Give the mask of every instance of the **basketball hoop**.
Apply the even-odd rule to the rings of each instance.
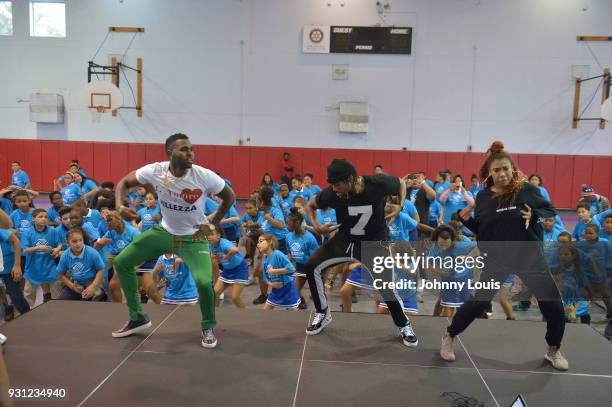
[[[123,96],[119,88],[110,82],[104,81],[92,81],[84,86],[81,90],[80,97],[81,103],[90,111],[93,124],[101,121],[102,114],[109,110],[115,110],[121,107],[123,103]]]

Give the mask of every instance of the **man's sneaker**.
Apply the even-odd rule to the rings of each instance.
[[[453,338],[447,332],[443,337],[441,342],[440,355],[443,360],[450,361],[455,361],[455,356],[453,348]]]
[[[351,301],[353,304],[358,303],[358,298],[355,291],[354,290],[351,296]]]
[[[14,319],[14,306],[12,305],[6,305],[5,310],[4,321],[10,321]]]
[[[329,309],[322,313],[316,313],[312,321],[311,325],[307,327],[306,332],[307,335],[315,335],[321,332],[323,328],[331,323],[332,319]]]
[[[263,294],[257,297],[257,298],[253,300],[253,304],[264,304],[267,300],[267,295]]]
[[[217,346],[217,339],[215,336],[212,328],[208,329],[203,329],[202,332],[202,339],[201,343],[202,347],[207,348],[209,349],[214,348]]]
[[[403,327],[399,329],[400,334],[403,340],[403,344],[406,346],[410,347],[414,347],[418,346],[418,340],[416,336],[410,321],[408,321],[406,325]]]
[[[307,304],[304,298],[302,297],[300,297],[300,305],[299,303],[298,308],[303,310],[307,309]]]
[[[549,346],[548,350],[544,358],[552,364],[553,368],[562,371],[567,371],[569,367],[568,361],[567,361],[558,348],[553,346]]]
[[[142,331],[152,326],[152,325],[149,319],[146,315],[142,315],[138,320],[130,320],[120,329],[112,332],[112,337],[116,338],[120,338],[128,336]]]

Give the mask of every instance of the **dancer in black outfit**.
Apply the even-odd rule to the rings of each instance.
[[[479,193],[476,200],[474,218],[470,217],[474,208],[468,207],[458,212],[462,222],[476,234],[480,251],[487,254],[485,266],[480,278],[483,283],[492,280],[503,282],[510,273],[517,273],[538,299],[538,305],[547,322],[546,340],[549,348],[544,358],[559,370],[568,370],[568,363],[559,350],[565,329],[564,310],[560,295],[548,268],[542,249],[543,232],[540,219],[554,217],[556,212],[549,202],[543,198],[538,189],[530,184],[521,174],[501,142],[495,141],[490,148],[488,156],[480,171],[480,176],[485,185],[485,189]],[[467,328],[475,318],[481,316],[497,290],[491,289],[476,291],[470,300],[462,305],[455,315],[442,340],[440,354],[443,359],[449,361],[455,360],[453,349],[453,338]]]
[[[334,208],[339,226],[338,233],[314,252],[305,265],[304,270],[308,280],[316,312],[311,324],[305,332],[309,335],[316,335],[331,322],[331,315],[324,292],[324,285],[321,274],[324,269],[336,264],[348,262],[361,262],[372,275],[373,256],[390,256],[389,245],[387,241],[387,223],[385,219],[385,197],[399,194],[402,208],[406,193],[406,184],[398,178],[382,174],[370,176],[357,176],[355,168],[348,160],[334,159],[327,169],[327,180],[331,185],[310,200],[307,207],[308,215],[315,229],[320,229],[314,211],[319,208]],[[386,289],[380,291],[389,309],[395,324],[399,329],[405,346],[418,346],[418,341],[410,323],[403,311],[402,303],[393,290]],[[372,277],[387,282],[393,281],[393,270],[386,270],[380,274],[376,274]],[[367,242],[368,250],[362,253],[362,242]]]

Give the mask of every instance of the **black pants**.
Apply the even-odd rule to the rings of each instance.
[[[314,252],[304,266],[304,271],[307,277],[313,301],[317,312],[322,313],[326,311],[328,307],[325,295],[322,273],[326,268],[342,263],[351,262],[362,262],[362,267],[370,273],[374,279],[381,279],[384,283],[393,281],[393,270],[386,270],[379,274],[372,274],[373,256],[390,256],[389,243],[382,241],[369,244],[366,256],[362,260],[361,242],[351,240],[338,233],[328,240]],[[401,327],[407,325],[408,320],[404,312],[399,298],[394,290],[384,289],[379,291],[387,305],[396,326]]]
[[[500,270],[493,267],[485,267],[479,281],[486,282],[492,280],[502,283],[512,271],[519,276],[538,300],[538,304],[547,324],[547,329],[545,338],[549,346],[560,347],[564,333],[565,325],[564,309],[560,294],[552,276],[547,268],[537,272],[533,270],[527,272]],[[460,307],[454,316],[451,324],[447,329],[448,333],[453,337],[464,331],[473,321],[477,317],[481,316],[490,303],[497,290],[493,289],[482,289],[476,291],[472,297]]]
[[[24,314],[29,311],[30,311],[30,307],[23,295],[23,278],[21,282],[15,282],[11,274],[9,273],[1,276],[4,283],[6,287],[6,292],[11,299],[13,305],[18,310],[20,314]]]

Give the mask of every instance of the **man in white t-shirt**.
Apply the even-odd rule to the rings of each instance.
[[[118,274],[127,302],[130,318],[124,327],[112,333],[112,337],[125,337],[150,327],[151,323],[141,307],[135,267],[148,260],[155,259],[165,253],[174,253],[185,261],[197,285],[202,316],[202,346],[206,348],[214,348],[218,342],[212,330],[215,325],[214,292],[212,286],[212,270],[209,244],[206,237],[219,223],[234,201],[234,193],[218,175],[212,171],[193,164],[194,155],[191,143],[186,135],[178,133],[171,136],[166,140],[165,147],[169,161],[150,164],[130,173],[118,183],[116,191],[116,206],[121,214],[127,216],[136,216],[133,210],[126,206],[127,202],[128,189],[137,186],[154,189],[157,194],[162,216],[162,222],[136,237],[114,260],[114,270]],[[210,223],[204,213],[204,203],[208,192],[217,195],[222,201]]]

